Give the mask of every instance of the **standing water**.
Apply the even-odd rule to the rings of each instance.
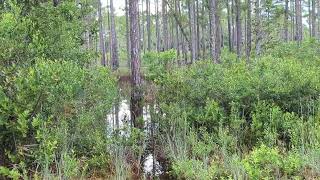
[[[145,178],[155,177],[159,177],[163,172],[162,168],[159,162],[156,157],[154,150],[154,124],[152,123],[150,111],[150,105],[145,105],[143,109],[144,132],[146,136],[145,147],[144,152],[141,158],[142,159],[140,164],[142,171],[143,169],[143,174]],[[121,99],[113,108],[111,113],[107,115],[107,131],[110,136],[116,133],[122,137],[129,138],[131,134],[130,133],[133,126],[133,122],[131,122],[130,101],[126,99]]]

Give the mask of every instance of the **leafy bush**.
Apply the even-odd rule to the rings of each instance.
[[[185,161],[178,161],[173,164],[173,170],[178,179],[192,179],[194,180],[199,179],[208,180],[213,178],[215,172],[213,168],[206,169],[205,166],[202,161],[194,160],[189,160]]]
[[[160,53],[156,52],[149,52],[143,55],[143,65],[147,66],[147,68],[148,72],[146,73],[148,77],[148,78],[153,79],[169,70],[173,67],[175,62],[175,58],[177,57],[176,52],[177,51],[172,50],[161,52]]]
[[[16,76],[10,78],[12,86],[1,86],[3,96],[1,105],[0,138],[3,147],[6,147],[7,157],[10,163],[26,162],[27,167],[33,167],[29,164],[36,162],[40,168],[46,169],[50,172],[55,173],[52,169],[52,165],[60,163],[63,173],[73,175],[75,174],[75,168],[79,162],[71,157],[84,158],[90,160],[91,158],[102,157],[99,161],[108,162],[104,159],[108,157],[105,151],[108,141],[106,134],[104,117],[112,106],[117,91],[114,81],[107,70],[102,68],[92,69],[83,68],[71,62],[38,60],[34,66],[26,69],[22,69],[17,72]],[[35,144],[34,148],[29,143]],[[15,141],[15,144],[10,142]]]
[[[274,54],[268,52],[258,60],[247,66],[244,62],[233,60],[233,54],[224,54],[222,58],[224,62],[220,64],[214,64],[208,61],[199,61],[189,67],[173,67],[159,71],[154,71],[153,82],[159,86],[157,99],[160,111],[158,116],[161,132],[168,132],[173,137],[181,137],[178,144],[171,143],[170,138],[165,139],[164,142],[170,142],[169,152],[180,152],[185,155],[178,159],[170,156],[177,169],[172,172],[186,178],[194,178],[201,175],[187,169],[192,167],[190,162],[201,164],[197,166],[199,172],[208,170],[202,166],[209,167],[208,159],[214,159],[214,163],[210,166],[216,166],[213,177],[226,178],[230,177],[237,178],[245,178],[244,168],[248,176],[253,179],[270,178],[299,178],[318,177],[316,163],[310,157],[317,157],[314,153],[320,146],[319,126],[319,96],[320,92],[319,53],[313,50],[316,42],[302,44],[307,52],[290,44],[274,48]],[[238,166],[232,163],[230,155],[235,155],[242,164]],[[286,56],[281,55],[282,51],[290,55]],[[307,58],[297,53],[306,53]],[[206,133],[211,138],[203,138]],[[241,157],[246,153],[250,154],[244,158]],[[188,175],[182,174],[188,171]]]
[[[255,179],[260,179],[264,178],[266,179],[274,177],[280,177],[280,170],[282,163],[281,156],[278,150],[276,149],[270,148],[264,145],[261,145],[260,147],[253,150],[243,161],[244,166],[250,178]]]

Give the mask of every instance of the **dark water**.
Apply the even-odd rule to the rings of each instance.
[[[143,175],[145,178],[156,177],[160,177],[163,172],[160,162],[155,158],[154,145],[154,136],[155,128],[154,130],[155,125],[152,123],[150,111],[150,104],[143,107],[144,132],[147,137],[145,144],[146,145],[145,150],[142,156],[141,168],[143,171]],[[130,130],[133,126],[130,115],[130,102],[126,99],[121,99],[119,103],[114,106],[111,113],[107,115],[107,131],[110,136],[117,131],[118,134],[123,137],[130,137]]]

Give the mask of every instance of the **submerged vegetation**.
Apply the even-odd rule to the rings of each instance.
[[[162,1],[162,35],[159,29],[159,9],[152,13],[148,0],[145,16],[142,12],[141,29],[139,20],[138,0],[127,0],[126,15],[114,15],[113,0],[107,8],[101,6],[101,1],[66,0],[40,1],[31,1],[0,0],[0,179],[192,179],[196,180],[225,179],[320,179],[320,44],[314,33],[315,25],[308,27],[302,24],[296,29],[297,37],[290,39],[289,34],[293,36],[298,22],[289,30],[288,23],[278,20],[285,17],[288,22],[289,10],[273,1],[267,1],[260,5],[258,0],[253,4],[258,8],[255,19],[257,32],[251,32],[252,1],[228,1],[224,4],[218,0],[198,1]],[[246,12],[246,48],[241,48],[241,11]],[[285,38],[277,25],[286,25]],[[229,28],[219,20],[230,21],[235,18]],[[310,39],[301,30],[310,28]],[[112,8],[108,20],[104,15],[108,8]],[[223,36],[222,28],[230,30],[228,36]],[[140,36],[139,31],[143,31],[146,25],[147,35]],[[310,10],[311,21],[315,17],[315,10]],[[295,18],[293,12],[289,18],[300,19],[301,14]],[[107,23],[110,28],[106,34],[104,27]],[[245,8],[239,7],[246,2],[250,4]],[[159,8],[158,1],[154,1],[154,7]],[[251,34],[255,34],[255,40],[251,40]],[[151,38],[151,33],[156,34],[156,38]],[[106,40],[108,34],[110,42]]]

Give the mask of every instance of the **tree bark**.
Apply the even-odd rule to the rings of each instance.
[[[231,52],[233,51],[232,40],[233,42],[232,38],[232,35],[231,30],[232,32],[231,24],[230,9],[229,0],[226,0],[227,16],[228,33],[228,43],[229,51]]]
[[[316,26],[318,26],[314,28],[317,28],[317,38],[319,41],[320,37],[320,0],[316,0],[316,4],[317,8],[316,18],[318,22],[317,24],[316,22]]]
[[[251,62],[250,61],[251,49],[251,40],[252,42],[251,33],[252,33],[251,30],[251,0],[247,0],[247,39],[246,37],[247,44],[246,51],[247,63]]]
[[[140,27],[141,33],[140,32],[141,40],[141,44],[140,42],[141,48],[139,49],[143,50],[144,54],[146,49],[145,46],[145,24],[144,20],[145,22],[144,7],[144,0],[141,0],[141,11],[139,21],[141,23]]]
[[[151,51],[151,24],[150,9],[150,0],[146,0],[146,4],[147,16],[147,40],[148,42],[147,47],[148,51]]]
[[[113,3],[113,0],[110,0],[110,4],[111,22],[111,54],[112,68],[113,70],[117,70],[119,67],[118,47],[118,43],[117,36],[115,28],[115,15]]]
[[[220,42],[220,38],[219,21],[217,4],[217,0],[210,0],[209,8],[210,8],[209,12],[210,24],[211,28],[210,33],[211,31],[210,35],[211,53],[212,61],[217,64],[220,63],[220,49],[221,45]]]
[[[196,0],[196,33],[197,37],[196,35],[197,43],[196,49],[197,55],[197,60],[199,59],[200,53],[200,25],[201,27],[199,12],[199,0]]]
[[[169,46],[168,31],[168,24],[167,7],[167,2],[168,1],[164,0],[162,2],[162,17],[163,33],[163,50],[168,50]]]
[[[129,16],[129,7],[128,0],[125,0],[126,21],[126,37],[127,53],[127,66],[130,67],[131,56],[130,51],[131,51],[130,48],[131,50],[130,45],[130,31]]]
[[[241,51],[242,39],[242,35],[241,30],[242,32],[241,25],[241,13],[240,2],[241,4],[240,0],[235,0],[236,12],[236,34],[237,38],[236,42],[237,48],[237,56],[239,60],[241,57]]]
[[[139,128],[143,128],[143,121],[140,121],[142,117],[142,84],[140,70],[140,58],[139,60],[140,52],[140,44],[139,23],[139,11],[138,4],[139,0],[130,0],[129,3],[130,26],[130,30],[131,50],[131,87],[132,85],[131,94],[131,119],[135,127]]]
[[[160,50],[161,44],[160,34],[160,30],[159,25],[160,27],[159,20],[159,0],[156,0],[156,4],[155,8],[156,14],[156,34],[157,38],[156,36],[157,41],[156,44],[157,48],[157,52],[161,51]]]
[[[197,37],[196,30],[195,13],[195,5],[193,0],[189,0],[188,2],[189,14],[189,19],[191,39],[191,63],[195,62],[197,59]]]
[[[290,5],[292,10],[291,17],[291,25],[292,23],[291,28],[292,32],[291,36],[291,40],[294,41],[295,41],[295,6],[294,4],[295,0],[290,0]]]
[[[176,43],[177,55],[177,59],[178,63],[177,61],[178,65],[182,64],[180,62],[180,39],[179,30],[178,26],[175,26]],[[174,1],[175,5],[175,12],[179,12],[180,4],[180,0],[176,0]]]
[[[311,16],[311,19],[312,27],[311,35],[314,39],[316,36],[316,5],[315,0],[312,0]]]
[[[302,13],[301,4],[301,0],[295,0],[296,17],[296,42],[297,40],[298,44],[300,44],[303,38],[302,35],[303,32],[302,27]]]
[[[201,29],[202,33],[201,37],[202,43],[202,58],[205,59],[206,57],[206,41],[205,36],[206,38],[206,32],[205,30],[207,26],[206,27],[206,23],[204,23],[205,21],[202,22],[202,27]],[[205,2],[202,2],[202,17],[205,17]]]
[[[255,39],[255,43],[256,47],[255,45],[256,56],[259,56],[261,52],[261,43],[262,35],[260,15],[261,14],[260,5],[260,0],[256,0],[255,3],[255,37],[256,35]]]
[[[289,38],[288,33],[288,25],[289,9],[289,0],[285,0],[285,9],[284,14],[285,12],[284,17],[284,39],[286,43],[288,40],[288,36]]]
[[[102,17],[101,6],[101,0],[98,0],[98,14],[99,30],[99,42],[100,46],[101,60],[101,64],[102,66],[106,66],[107,62],[106,61],[106,52],[104,36],[103,29]]]

